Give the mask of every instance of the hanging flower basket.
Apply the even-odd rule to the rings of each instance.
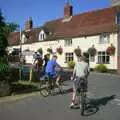
[[[63,48],[60,47],[56,49],[56,52],[61,55],[63,52]]]
[[[74,52],[78,58],[79,57],[81,56],[81,49],[79,47],[75,49]]]
[[[115,48],[111,43],[111,47],[110,45],[106,50],[107,53],[112,56],[113,55],[115,54]]]
[[[42,48],[39,48],[37,51],[41,54],[43,54],[43,52]]]
[[[88,51],[89,55],[94,56],[96,55],[97,51],[95,47],[93,46],[89,48]]]
[[[53,52],[52,48],[47,48],[47,53],[48,51],[51,55]]]

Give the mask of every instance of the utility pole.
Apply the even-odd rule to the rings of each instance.
[[[22,64],[21,60],[22,54],[22,38],[21,40],[22,36],[21,38],[22,34],[22,29],[20,27],[20,46],[19,59],[20,66],[19,73],[20,80],[22,80]]]

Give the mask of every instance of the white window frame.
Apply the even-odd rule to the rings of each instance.
[[[102,33],[99,38],[99,43],[102,44],[108,44],[110,41],[110,34],[108,33]]]
[[[65,46],[72,46],[72,39],[68,39],[64,40],[65,44]]]
[[[65,63],[70,62],[68,61],[73,61],[74,59],[74,53],[72,52],[68,52],[66,53],[65,54]]]
[[[41,30],[39,36],[39,41],[44,41],[42,40],[46,39],[46,35],[44,31],[45,30]]]
[[[98,64],[109,64],[110,62],[110,55],[108,54],[104,51],[98,51],[98,57],[97,55],[98,59]],[[104,57],[105,60],[103,60]],[[108,60],[107,61],[107,59],[108,59]]]
[[[95,62],[95,56],[93,55],[89,55],[89,61],[91,62]]]

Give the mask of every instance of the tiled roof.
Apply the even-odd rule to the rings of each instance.
[[[28,37],[27,43],[37,42],[39,37],[38,38],[41,29],[44,29],[47,34],[47,39],[45,40],[52,40],[62,38],[68,38],[82,36],[86,36],[98,34],[105,32],[115,32],[117,29],[116,22],[115,24],[116,12],[119,11],[120,11],[120,6],[118,6],[114,7],[106,8],[94,11],[84,13],[76,15],[73,15],[70,21],[67,22],[63,22],[64,17],[56,20],[50,21],[45,23],[44,26],[36,28],[34,28],[30,31],[26,33],[29,34],[29,39]],[[10,44],[10,45],[17,44],[18,44],[19,40],[19,32],[14,32],[16,33],[12,33],[8,36],[8,40]],[[49,34],[50,33],[52,34]]]

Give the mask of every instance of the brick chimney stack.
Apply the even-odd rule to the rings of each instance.
[[[72,16],[73,14],[73,6],[69,4],[71,3],[67,2],[64,7],[64,18],[68,18]]]
[[[25,22],[25,30],[31,30],[33,27],[33,22],[32,17],[28,17],[30,18]]]

